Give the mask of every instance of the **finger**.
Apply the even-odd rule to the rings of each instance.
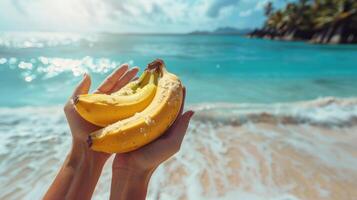
[[[179,118],[173,125],[168,132],[166,138],[165,136],[165,140],[169,140],[167,141],[174,146],[180,146],[185,135],[191,118],[194,114],[195,113],[191,110],[186,112],[182,115]]]
[[[144,145],[143,151],[152,151],[151,155],[155,155],[159,158],[163,160],[162,161],[167,159],[177,152],[180,148],[183,139],[186,133],[190,120],[193,115],[194,111],[189,111],[180,116],[180,118],[175,123],[176,126],[172,127],[164,136],[166,137],[161,137],[153,142],[145,146]]]
[[[129,67],[129,65],[127,64],[123,64],[103,81],[102,83],[97,89],[94,93],[106,93],[110,92],[113,87],[114,87],[117,82],[127,71]]]
[[[191,118],[193,114],[193,111],[189,111],[182,115],[182,111],[184,107],[185,97],[186,91],[184,86],[183,89],[183,102],[181,106],[180,112],[177,118],[173,124],[170,128],[166,133],[156,140],[151,143],[146,145],[140,149],[138,150],[140,151],[147,152],[151,152],[150,154],[154,155],[158,158],[164,160],[168,158],[173,155],[173,153],[177,152],[177,147],[175,147],[181,144],[184,133],[179,136],[178,135],[177,143],[181,143],[175,146],[171,145],[171,142],[175,139],[167,139],[169,138],[176,134],[176,131],[182,131],[186,132],[187,126],[188,126],[188,122],[184,122],[187,120],[187,117]],[[180,126],[183,125],[182,129],[178,130],[178,126]],[[182,120],[184,119],[185,121]]]
[[[91,83],[91,80],[89,75],[85,73],[82,80],[77,86],[74,91],[71,97],[67,102],[64,108],[66,115],[69,113],[77,113],[75,112],[74,111],[73,104],[75,104],[75,103],[77,99],[78,95],[85,94],[87,94],[89,91]]]
[[[110,94],[111,93],[118,91],[121,88],[123,87],[133,79],[137,74],[139,70],[139,68],[137,67],[135,67],[125,73],[116,83],[114,87],[110,90]]]
[[[166,133],[161,136],[161,137],[157,140],[166,144],[167,143],[173,144],[172,146],[176,143],[175,140],[177,139],[174,139],[180,135],[181,135],[181,139],[184,135],[186,131],[189,121],[193,115],[195,113],[191,110],[186,112],[182,115],[177,118],[176,120],[166,132]],[[182,139],[180,140],[179,139],[180,145],[182,140]]]
[[[82,80],[78,85],[74,91],[72,95],[72,99],[81,94],[87,94],[89,91],[91,83],[91,80],[89,75],[85,73]]]

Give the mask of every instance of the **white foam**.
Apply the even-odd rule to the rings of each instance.
[[[318,163],[318,168],[301,172],[307,180],[317,173],[328,183],[332,184],[338,180],[348,181],[353,183],[357,169],[356,149],[352,144],[357,139],[355,125],[340,126],[342,121],[347,123],[354,115],[354,99],[337,99],[333,101],[320,100],[311,102],[302,102],[294,104],[264,105],[196,105],[196,114],[190,126],[179,153],[159,167],[155,172],[150,182],[148,199],[180,199],[185,196],[189,199],[212,199],[295,200],[302,199],[293,191],[297,188],[308,187],[324,199],[330,198],[340,188],[336,187],[332,190],[321,184],[307,185],[303,182],[288,182],[284,184],[278,183],[276,171],[283,171],[286,166],[278,164],[275,156],[282,155],[281,159],[288,160],[297,171],[307,164],[294,158],[284,157],[284,149],[290,148],[309,158],[313,158],[314,162]],[[64,159],[70,147],[70,135],[61,107],[25,107],[21,108],[0,108],[0,200],[8,193],[12,199],[40,199],[56,174]],[[274,124],[257,122],[246,116],[256,113],[259,117],[262,110],[275,117],[280,115],[309,119],[309,123],[299,123],[291,125],[283,123]],[[108,199],[109,193],[111,170],[111,160],[106,165],[93,198],[98,199]],[[245,118],[246,122],[240,124],[220,122],[224,117],[235,118],[241,119]],[[321,123],[335,122],[331,118],[340,120],[339,126],[322,126]],[[226,167],[234,160],[239,161],[239,168]],[[331,175],[318,170],[327,168],[338,173]],[[317,117],[309,113],[312,109],[317,113],[328,113]],[[239,181],[236,185],[232,183],[232,177],[239,177]],[[214,114],[211,120],[206,120],[207,113]],[[263,123],[273,128],[264,128]],[[266,169],[266,175],[262,174],[262,169]],[[333,112],[338,114],[332,115],[327,112]],[[230,151],[235,148],[235,155]],[[206,183],[202,182],[204,176]]]
[[[262,104],[236,104],[222,103],[208,104],[192,105],[191,107],[201,111],[211,114],[215,113],[224,120],[231,119],[230,121],[238,121],[242,123],[255,119],[256,120],[264,120],[264,117],[270,117],[274,120],[280,121],[287,119],[294,123],[303,123],[335,126],[351,125],[357,118],[357,98],[351,98],[342,99],[336,98],[328,97],[326,98],[322,98],[312,101],[292,103]]]

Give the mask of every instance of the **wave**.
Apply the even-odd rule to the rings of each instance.
[[[357,124],[357,98],[344,98],[326,97],[310,101],[287,103],[265,104],[241,104],[219,103],[200,104],[189,106],[199,112],[196,117],[197,120],[207,121],[235,125],[239,125],[251,122],[254,123],[289,124],[308,124],[326,126],[351,126]]]
[[[327,97],[309,101],[307,101],[288,103],[258,104],[238,103],[240,104],[228,103],[212,103],[192,104],[187,107],[196,111],[195,119],[199,121],[208,121],[216,123],[220,123],[234,125],[241,125],[247,123],[260,123],[283,124],[306,124],[326,126],[352,126],[357,124],[357,98],[348,98]],[[49,107],[32,107],[8,108],[4,107],[0,108],[0,115],[2,116],[2,120],[0,120],[0,125],[14,118],[13,124],[19,121],[17,118],[24,118],[27,114],[38,113],[52,113],[59,109],[55,106]]]
[[[188,105],[196,111],[179,154],[159,167],[155,172],[150,183],[148,199],[235,199],[239,198],[260,200],[267,199],[274,200],[289,199],[293,200],[304,199],[353,199],[357,194],[355,190],[357,186],[357,149],[355,143],[357,136],[357,98],[339,98],[330,97],[304,102],[268,104],[245,104],[211,103]],[[30,106],[17,108],[0,108],[0,199],[39,199],[52,181],[70,148],[70,134],[61,106],[43,107]],[[93,199],[109,199],[111,171],[111,160],[106,165],[95,192]]]

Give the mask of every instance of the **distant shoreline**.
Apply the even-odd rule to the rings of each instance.
[[[283,31],[271,29],[267,28],[257,29],[246,35],[249,38],[261,38],[274,40],[291,41],[306,41],[310,43],[317,44],[357,44],[357,33],[352,32],[350,33],[344,33],[339,26],[334,26],[330,27],[327,27],[324,29],[317,31],[302,31],[297,29],[293,29],[288,31]]]
[[[114,33],[102,32],[99,34],[117,35],[129,35],[146,36],[197,36],[223,36],[227,35],[238,36],[244,36],[247,34],[233,33],[196,33]]]
[[[357,44],[357,2],[348,0],[334,1],[304,1],[289,2],[284,8],[275,9],[272,2],[268,2],[265,7],[265,14],[267,18],[262,28],[255,30],[246,35],[252,38],[261,38],[292,41],[307,41],[311,43],[322,44]]]
[[[166,35],[170,36],[171,35],[175,36],[178,35],[182,36],[191,35],[237,35],[242,36],[246,35],[252,31],[252,29],[240,29],[232,27],[219,27],[212,31],[202,30],[197,30],[189,32],[175,33],[158,33],[160,32],[154,33],[142,33],[134,32],[120,33],[104,32],[100,32],[103,34],[122,35]]]

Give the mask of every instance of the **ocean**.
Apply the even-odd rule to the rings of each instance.
[[[0,199],[39,199],[47,189],[60,167],[70,146],[71,139],[62,109],[64,103],[85,71],[93,77],[92,89],[118,65],[125,63],[145,69],[147,63],[157,58],[164,59],[168,69],[180,77],[187,89],[187,108],[196,111],[180,152],[157,169],[150,183],[148,199],[251,199],[256,200],[341,199],[352,200],[357,198],[357,86],[357,45],[314,45],[302,42],[288,42],[253,39],[231,35],[123,35],[104,33],[91,34],[27,32],[6,32],[0,35]],[[110,183],[110,162],[108,162],[92,199],[108,199]]]

